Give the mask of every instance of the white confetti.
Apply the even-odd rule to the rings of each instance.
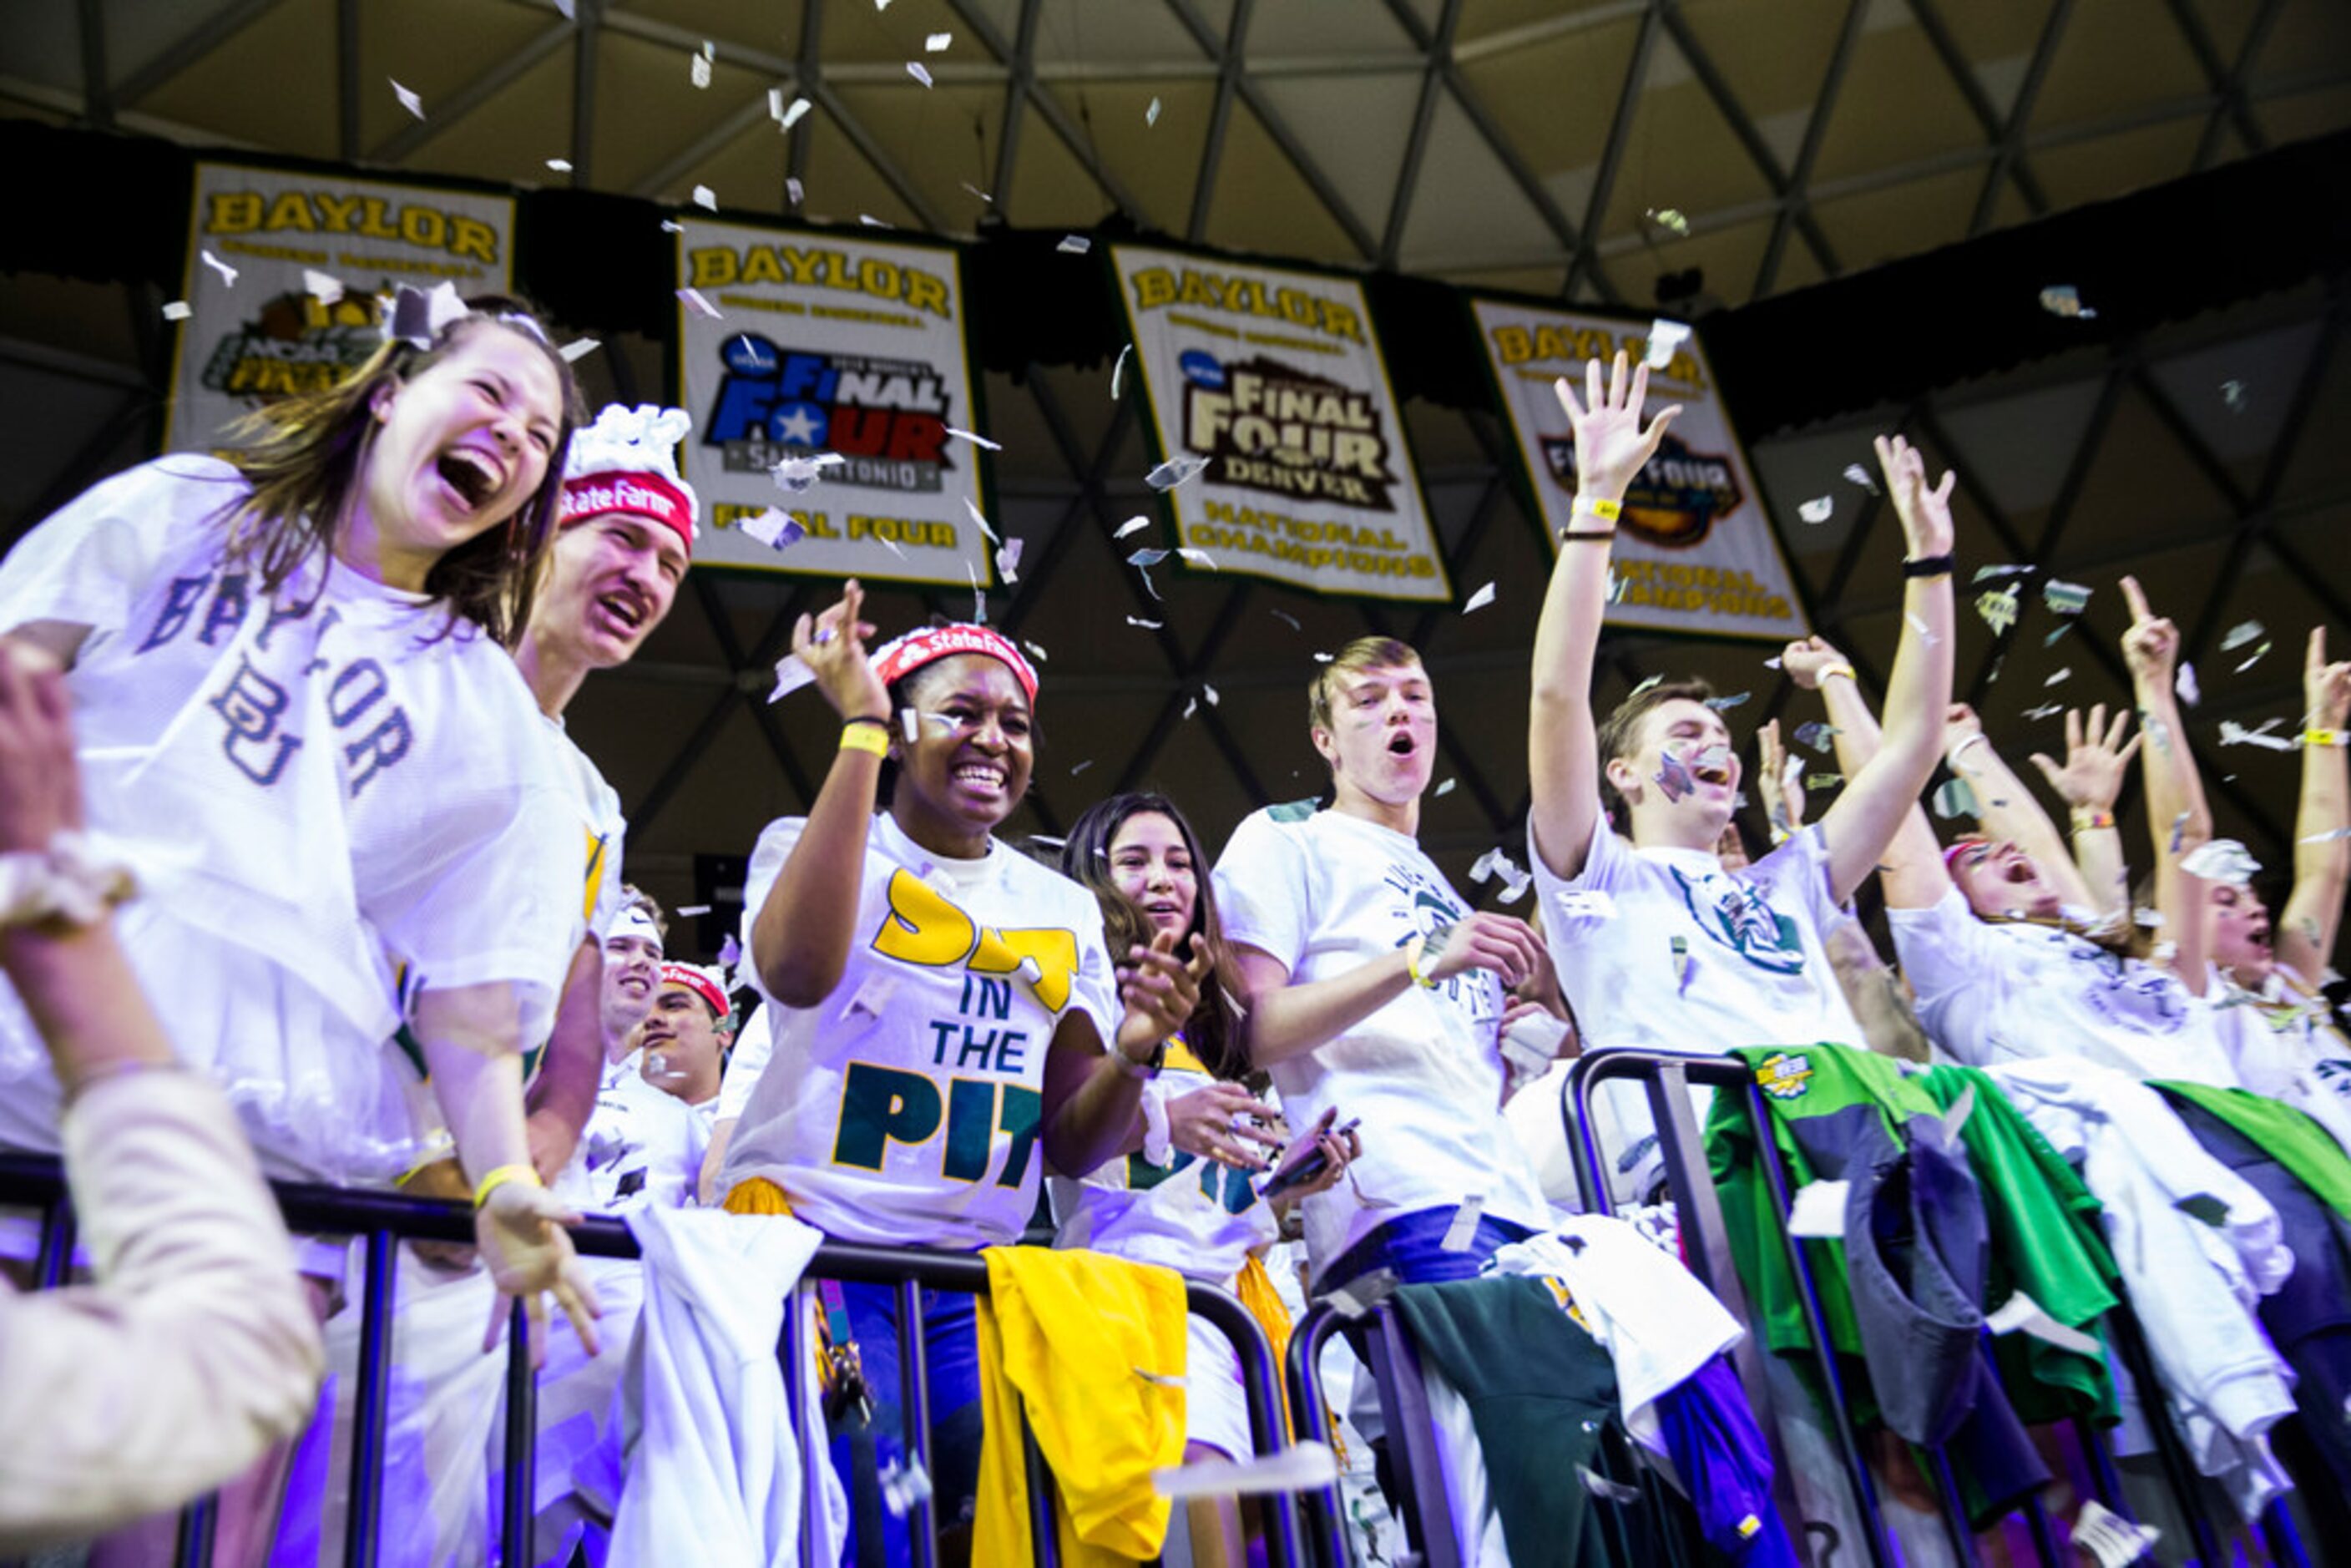
[[[2302,843],[2322,843],[2351,839],[2351,827],[2344,827],[2301,838],[2298,841]]]
[[[967,497],[963,503],[973,522],[991,543],[1001,543],[999,538],[989,525],[986,517],[977,506]]]
[[[2257,646],[2252,655],[2235,666],[2235,673],[2242,674],[2248,671],[2257,664],[2271,651],[2273,644],[2264,641]]]
[[[2244,411],[2245,382],[2232,379],[2222,382],[2220,389],[2225,404],[2232,413],[2241,414]]]
[[[893,1517],[902,1518],[933,1495],[934,1486],[918,1456],[909,1456],[903,1465],[895,1458],[877,1471],[877,1479],[883,1502]]]
[[[601,341],[593,338],[582,337],[563,346],[559,351],[560,357],[568,363],[575,363],[601,347]]]
[[[781,550],[807,537],[804,526],[787,513],[778,508],[768,507],[756,517],[738,521],[735,526],[740,532],[772,549]]]
[[[1875,497],[1881,494],[1873,477],[1861,464],[1849,464],[1843,471],[1843,478],[1864,488]]]
[[[1208,467],[1210,459],[1186,453],[1154,467],[1145,476],[1145,483],[1153,489],[1163,492],[1176,488],[1197,476]]]
[[[344,298],[345,287],[341,280],[329,274],[307,268],[303,272],[304,290],[325,305],[333,305]]]
[[[969,431],[946,425],[944,433],[949,436],[963,440],[992,452],[1002,450],[1000,444]]]
[[[1162,101],[1157,96],[1154,96],[1147,106],[1145,117],[1147,126],[1155,126],[1162,112]]]
[[[2222,652],[2232,652],[2265,636],[2265,629],[2260,621],[2249,621],[2233,626],[2224,634],[2220,645]]]
[[[1091,250],[1091,239],[1087,236],[1075,234],[1066,234],[1055,247],[1062,254],[1086,255]]]
[[[1842,1180],[1814,1180],[1798,1190],[1792,1201],[1786,1225],[1787,1233],[1792,1237],[1841,1239],[1844,1234],[1844,1220],[1851,1183]]]
[[[1151,1479],[1158,1494],[1173,1499],[1312,1491],[1334,1484],[1339,1473],[1335,1454],[1328,1445],[1310,1438],[1267,1457],[1238,1460],[1208,1460],[1155,1471]],[[1332,1292],[1333,1301],[1346,1291]]]
[[[1656,225],[1679,237],[1687,237],[1690,231],[1690,224],[1686,214],[1676,207],[1648,209],[1645,215]]]
[[[869,214],[860,213],[860,224],[866,226],[887,230],[893,229],[893,225]]]
[[[2054,1319],[2025,1292],[2018,1290],[2001,1307],[1985,1315],[1985,1326],[1996,1336],[2020,1331],[2053,1345],[2088,1356],[2104,1356],[2105,1348],[2095,1338]]]
[[[2035,707],[2027,711],[2023,716],[2032,720],[2043,720],[2062,713],[2064,709],[2064,704],[2051,703]]]
[[[1269,612],[1273,617],[1283,622],[1294,631],[1302,631],[1302,623],[1294,616],[1286,612],[1277,609],[1273,609]]]
[[[423,120],[425,117],[421,99],[415,92],[399,83],[396,79],[387,78],[402,108],[418,120]]]
[[[1175,553],[1188,564],[1208,570],[1220,570],[1217,563],[1207,550],[1191,547],[1179,547]]]
[[[2184,662],[2179,666],[2175,679],[2175,690],[2179,699],[2186,706],[2194,707],[2200,704],[2200,690],[2192,664]]]
[[[1932,800],[1933,810],[1938,818],[1948,821],[1961,817],[1980,818],[1982,814],[1972,788],[1965,779],[1954,778],[1945,781],[1935,792]]]
[[[838,453],[823,453],[807,456],[787,456],[770,467],[769,471],[778,489],[789,495],[803,495],[820,478],[825,468],[844,464],[847,458]]]
[[[1463,606],[1462,614],[1472,613],[1493,603],[1497,596],[1497,584],[1489,580],[1472,593]]]
[[[1433,797],[1441,798],[1454,790],[1458,785],[1458,779],[1449,777],[1437,786],[1433,791]]]
[[[1827,522],[1833,517],[1834,508],[1834,497],[1823,496],[1802,502],[1798,508],[1799,516],[1803,522],[1815,525]]]
[[[969,182],[959,182],[961,187],[982,201],[992,205],[995,202],[992,194],[980,189]]]
[[[2128,1521],[2093,1500],[2085,1500],[2069,1532],[2072,1544],[2091,1553],[2100,1568],[2126,1568],[2147,1557],[2151,1548],[2161,1539],[2162,1531],[2155,1527]]]
[[[1070,770],[1071,777],[1076,777],[1093,765],[1093,759],[1089,758],[1073,765]]]
[[[2081,612],[2094,591],[2087,586],[2047,579],[2043,585],[2044,604],[2053,612],[2063,615],[2074,615]]]
[[[1162,629],[1165,623],[1162,621],[1143,619],[1130,614],[1125,617],[1126,622],[1131,626],[1153,630]]]
[[[201,257],[204,263],[217,273],[222,279],[224,287],[234,287],[239,274],[238,269],[223,261],[208,248],[201,251]]]
[[[805,97],[795,97],[790,103],[777,116],[781,131],[789,131],[813,107],[810,99]],[[797,202],[799,198],[796,193],[793,199]]]
[[[925,51],[931,53],[944,52],[950,47],[953,37],[952,32],[939,32],[927,35],[925,38]]]
[[[1146,516],[1139,514],[1120,526],[1113,533],[1113,538],[1123,538],[1148,526],[1151,519]]]
[[[678,298],[690,308],[711,319],[723,319],[721,312],[715,307],[696,288],[685,287],[676,291]]]
[[[560,173],[569,173],[573,172],[573,165],[569,160],[559,158],[547,159],[545,166],[550,171]]]
[[[1330,653],[1317,651],[1313,655],[1314,660],[1321,664],[1331,664],[1335,656]]]
[[[1123,346],[1113,366],[1111,381],[1111,394],[1113,402],[1120,397],[1123,371],[1134,347],[1130,341]]]
[[[934,84],[932,76],[928,69],[919,62],[908,61],[905,65],[906,73],[926,89],[931,88]]]
[[[2072,672],[2069,667],[2063,667],[2045,679],[2043,683],[2044,688],[2053,687],[2069,679]]]
[[[996,552],[994,559],[998,572],[1004,583],[1009,585],[1018,582],[1017,570],[1025,541],[1019,538],[1014,538],[1004,543]]]
[[[1676,352],[1691,335],[1691,329],[1687,324],[1661,318],[1653,320],[1646,343],[1646,363],[1650,370],[1663,370],[1670,365]]]
[[[2048,313],[2068,319],[2095,319],[2097,314],[2095,309],[2081,303],[2077,287],[2072,285],[2053,285],[2043,288],[2039,295],[2039,304]]]
[[[697,54],[690,57],[690,81],[695,88],[706,89],[710,84],[712,77],[712,61],[706,55]]]
[[[1198,699],[1196,697],[1188,701],[1181,716],[1182,720],[1188,720],[1195,715],[1198,706]]]
[[[1036,662],[1042,664],[1048,662],[1047,651],[1035,642],[1023,639],[1021,644]]]
[[[670,220],[664,220],[661,224],[661,228],[664,232],[671,234],[680,234],[684,232],[682,224]]]
[[[709,186],[698,184],[694,187],[691,198],[694,204],[715,213],[718,205],[715,192]]]
[[[1447,1252],[1466,1252],[1475,1239],[1486,1200],[1485,1194],[1471,1194],[1462,1199],[1457,1207],[1456,1213],[1440,1240],[1440,1250]]]
[[[705,915],[711,913],[712,906],[708,904],[678,906],[673,913],[683,917],[690,917]]]
[[[172,300],[165,303],[161,310],[165,319],[175,321],[188,319],[192,314],[192,307],[184,300]]]
[[[2260,871],[2260,864],[2240,842],[2226,839],[2212,839],[2188,852],[2179,862],[2179,869],[2205,881],[2237,887],[2246,886]]]

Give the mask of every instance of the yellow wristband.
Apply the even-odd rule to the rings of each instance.
[[[1435,989],[1439,982],[1424,974],[1421,966],[1427,940],[1426,934],[1416,934],[1404,946],[1408,976],[1416,987],[1426,989]]]
[[[845,724],[838,745],[841,751],[856,750],[868,752],[878,757],[887,757],[889,744],[886,729],[871,724],[859,722]]]
[[[2351,738],[2351,735],[2340,730],[2313,727],[2305,730],[2300,737],[2301,744],[2305,747],[2343,748]]]
[[[533,1167],[526,1164],[509,1164],[495,1167],[485,1175],[475,1190],[473,1204],[477,1211],[485,1205],[490,1196],[501,1186],[511,1183],[519,1182],[532,1187],[539,1187],[543,1185]]]
[[[1818,680],[1823,682],[1830,678],[1842,677],[1857,682],[1857,677],[1853,667],[1846,664],[1837,664],[1823,668]]]
[[[2076,809],[2071,814],[2072,830],[2077,833],[2089,831],[2110,830],[2116,827],[2116,820],[2111,811],[2085,809]]]
[[[1623,505],[1618,501],[1578,493],[1573,501],[1573,510],[1586,513],[1603,520],[1614,522],[1619,518]]]

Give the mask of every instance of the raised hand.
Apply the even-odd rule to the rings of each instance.
[[[2312,628],[2307,643],[2304,681],[2305,698],[2305,727],[2340,730],[2351,716],[2351,661],[2328,663],[2325,629],[2323,625]]]
[[[841,600],[818,615],[801,614],[794,627],[791,652],[811,673],[829,704],[843,717],[890,718],[888,690],[871,666],[865,645],[877,628],[859,619],[864,592],[857,579],[845,581]]]
[[[1586,362],[1586,399],[1580,404],[1566,377],[1555,381],[1555,392],[1573,431],[1578,492],[1614,500],[1621,499],[1633,479],[1656,454],[1670,423],[1682,411],[1677,403],[1659,411],[1645,431],[1639,416],[1646,393],[1648,370],[1646,361],[1632,371],[1628,382],[1626,354],[1620,350],[1614,359],[1613,372],[1604,392],[1602,364],[1596,358]]]
[[[1175,955],[1176,933],[1161,929],[1147,947],[1138,945],[1130,948],[1130,962],[1118,968],[1119,993],[1126,1009],[1113,1047],[1137,1061],[1148,1054],[1158,1043],[1178,1033],[1198,1002],[1202,985],[1214,967],[1214,952],[1203,936],[1194,935],[1189,962]]]
[[[2126,746],[2122,741],[2132,714],[2126,709],[2117,710],[2109,726],[2105,704],[2097,704],[2089,712],[2086,728],[2080,709],[2069,709],[2065,716],[2066,758],[2062,768],[2044,754],[2035,752],[2031,758],[2054,790],[2074,809],[2109,811],[2119,794],[2130,762],[2141,747],[2145,732],[2131,737]]]
[[[57,832],[78,831],[83,822],[80,780],[63,670],[56,659],[34,644],[14,638],[0,638],[0,852],[47,853]]]
[[[1758,784],[1771,823],[1782,834],[1792,836],[1803,823],[1806,800],[1801,761],[1792,768],[1782,736],[1778,718],[1767,722],[1758,732],[1759,772]]]
[[[494,1189],[475,1215],[476,1247],[500,1292],[484,1339],[485,1353],[495,1347],[507,1318],[507,1297],[523,1299],[533,1328],[530,1350],[534,1367],[543,1364],[548,1313],[547,1295],[551,1292],[590,1355],[601,1351],[594,1322],[602,1312],[564,1226],[579,1222],[581,1217],[559,1197],[540,1186],[522,1182],[508,1182]]]
[[[2155,615],[2137,578],[2126,575],[2121,579],[2121,587],[2133,619],[2120,643],[2135,682],[2170,693],[2181,636],[2170,619]]]
[[[1908,559],[1918,559],[1949,553],[1953,548],[1954,531],[1949,503],[1957,475],[1947,471],[1938,486],[1928,487],[1923,455],[1898,434],[1875,438],[1875,449],[1905,535]]]
[[[1786,643],[1782,655],[1782,668],[1801,688],[1818,689],[1826,670],[1841,666],[1850,668],[1849,660],[1818,634]]]
[[[1239,1083],[1217,1082],[1166,1102],[1170,1144],[1175,1149],[1231,1166],[1257,1170],[1270,1168],[1267,1150],[1278,1152],[1285,1140],[1270,1129],[1280,1113],[1277,1108],[1255,1098]]]
[[[1442,944],[1432,942],[1423,969],[1431,980],[1443,979],[1473,968],[1489,971],[1499,977],[1506,989],[1515,989],[1531,977],[1542,973],[1546,960],[1541,941],[1524,920],[1490,912],[1475,912],[1445,931]]]

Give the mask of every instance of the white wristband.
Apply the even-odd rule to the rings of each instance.
[[[1144,1160],[1152,1166],[1165,1167],[1173,1162],[1170,1123],[1165,1103],[1165,1086],[1156,1081],[1145,1082],[1142,1089],[1141,1104],[1145,1124],[1145,1134],[1141,1153]]]
[[[90,925],[135,892],[136,883],[127,864],[97,856],[84,834],[62,829],[54,835],[47,852],[16,852],[0,855],[0,928],[40,925],[57,917],[77,925]]]
[[[1959,759],[1971,745],[1986,742],[1987,738],[1984,733],[1979,730],[1963,738],[1957,747],[1952,749],[1946,759],[1947,765],[1953,773],[1962,772]]]

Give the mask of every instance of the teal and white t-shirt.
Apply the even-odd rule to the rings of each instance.
[[[1483,1197],[1485,1215],[1541,1229],[1549,1216],[1533,1171],[1501,1117],[1506,1066],[1498,1042],[1504,995],[1494,975],[1473,969],[1428,990],[1413,987],[1335,1039],[1270,1070],[1291,1127],[1307,1129],[1332,1106],[1341,1124],[1359,1118],[1362,1152],[1339,1186],[1303,1200],[1303,1221],[1310,1260],[1318,1272],[1378,1225],[1405,1214]],[[1461,921],[1470,911],[1414,839],[1366,821],[1299,803],[1259,810],[1239,823],[1217,862],[1214,886],[1228,941],[1264,952],[1287,967],[1293,985],[1342,976],[1394,952],[1414,936]]]

